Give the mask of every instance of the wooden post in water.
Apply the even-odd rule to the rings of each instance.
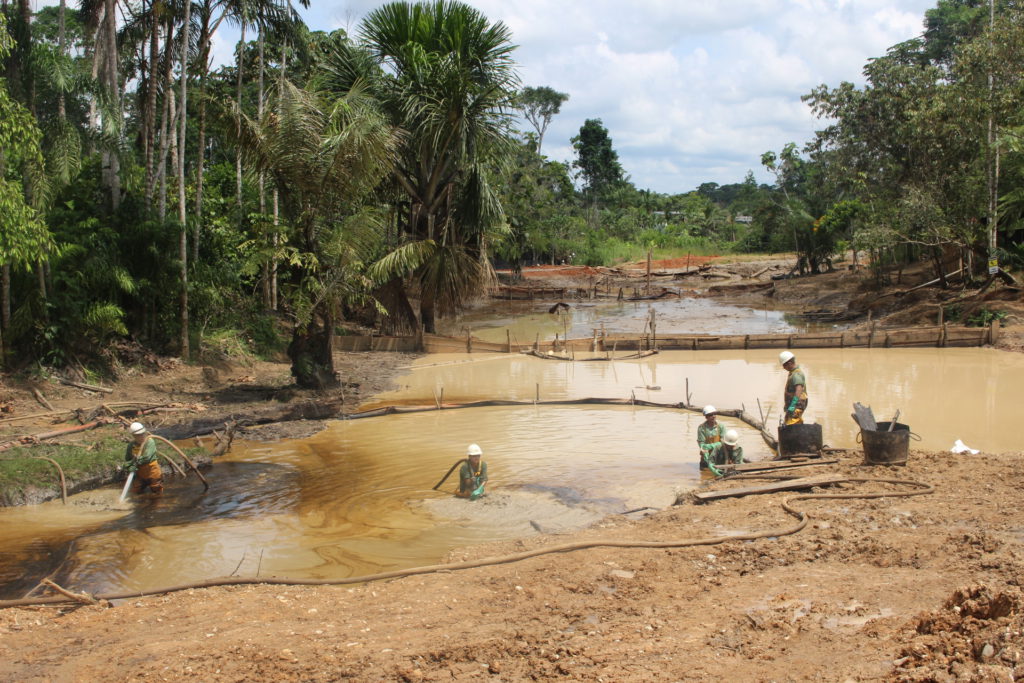
[[[509,329],[506,329],[507,339],[507,348],[506,352],[511,354],[512,349],[511,334]]]
[[[651,268],[652,250],[649,248],[647,252],[646,273],[646,293],[649,294],[650,292]]]
[[[993,346],[998,340],[1000,328],[1000,323],[998,319],[993,319],[990,323],[988,334],[988,343]]]

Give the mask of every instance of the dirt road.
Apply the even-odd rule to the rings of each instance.
[[[792,504],[811,517],[806,529],[788,536],[674,549],[594,548],[470,570],[439,573],[353,587],[246,586],[196,590],[130,600],[114,606],[12,608],[0,611],[0,681],[129,680],[279,681],[388,680],[422,681],[551,679],[621,681],[717,679],[742,680],[1010,680],[1024,676],[1024,594],[1024,513],[1020,509],[1021,453],[984,456],[913,452],[906,468],[867,468],[858,453],[848,453],[830,470],[848,476],[911,479],[935,485],[934,494],[907,498],[801,500]],[[579,534],[468,549],[450,560],[501,555],[539,546],[594,539],[637,540],[694,539],[793,527],[795,519],[780,507],[792,494],[779,493],[696,505],[687,502],[640,520],[616,518]],[[843,493],[909,490],[892,484],[854,483],[840,485]],[[715,488],[741,485],[723,480]]]

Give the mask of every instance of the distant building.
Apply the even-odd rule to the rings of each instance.
[[[752,216],[746,215],[738,215],[734,217],[734,222],[744,224],[751,224],[753,220]]]

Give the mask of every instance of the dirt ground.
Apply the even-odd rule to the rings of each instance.
[[[668,510],[613,517],[586,531],[464,549],[447,558],[454,562],[599,539],[618,542],[711,539],[713,544],[664,549],[596,547],[467,570],[445,571],[352,587],[252,585],[190,590],[100,606],[0,608],[0,681],[161,680],[246,681],[647,680],[792,680],[1009,681],[1024,678],[1024,517],[1020,452],[996,456],[914,451],[905,467],[865,467],[860,452],[839,452],[840,463],[793,470],[802,475],[833,473],[847,477],[913,480],[934,486],[934,493],[910,497],[811,499],[791,503],[810,516],[806,529],[785,536],[797,521],[781,507],[795,492],[750,496],[697,505],[687,498]],[[89,409],[104,403],[135,401],[176,404],[148,417],[155,428],[237,414],[273,413],[285,406],[342,398],[353,408],[386,388],[412,357],[396,354],[340,354],[338,360],[345,387],[332,393],[300,392],[291,387],[287,365],[278,363],[185,365],[163,358],[160,372],[129,373],[105,396],[50,382],[37,385],[57,409]],[[773,295],[806,310],[875,304],[876,321],[910,308],[876,300],[848,270],[832,274],[774,282]],[[722,282],[736,286],[720,296],[739,301],[766,292],[743,290],[789,269],[783,260],[754,277],[766,264],[729,264],[729,278],[700,278],[699,288]],[[1010,312],[1001,342],[1009,351],[1024,348],[1020,291],[996,288]],[[43,412],[25,385],[8,383],[0,391],[8,417]],[[906,484],[847,482],[815,493],[910,492]],[[248,437],[282,438],[318,428],[318,422],[299,421],[257,428]],[[50,428],[53,416],[0,425],[4,438]],[[761,480],[712,482],[710,490],[765,483]],[[773,535],[756,540],[717,540],[764,531]],[[921,312],[938,310],[930,292],[920,302]],[[679,282],[674,275],[658,275],[665,282]]]
[[[811,517],[806,529],[783,536],[796,520],[781,509],[786,493],[727,499],[698,506],[688,501],[642,519],[610,518],[593,530],[469,549],[452,555],[451,560],[498,556],[543,546],[601,539],[616,541],[701,539],[778,529],[778,537],[672,549],[602,547],[545,555],[519,562],[347,587],[244,586],[201,589],[125,601],[115,606],[9,608],[0,611],[0,681],[144,680],[291,681],[591,680],[596,681],[697,680],[794,680],[1011,681],[1024,676],[1024,512],[1020,508],[1021,452],[995,457],[912,452],[905,468],[864,467],[859,453],[848,452],[838,465],[807,468],[803,473],[825,470],[853,478],[909,479],[934,485],[934,494],[899,498],[798,500],[791,504]],[[908,485],[851,482],[822,492],[856,493],[910,491]],[[708,488],[720,489],[757,482],[719,481]]]

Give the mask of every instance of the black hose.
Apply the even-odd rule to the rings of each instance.
[[[437,490],[447,479],[455,469],[457,467],[468,460],[466,458],[462,458],[455,462],[452,466],[444,476],[433,488],[433,490]]]

